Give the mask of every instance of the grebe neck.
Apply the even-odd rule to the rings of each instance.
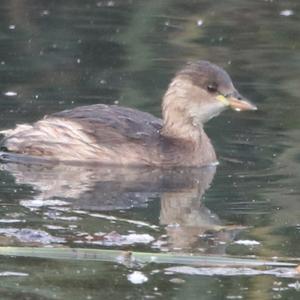
[[[176,76],[173,80],[169,86],[168,89],[163,98],[162,106],[163,126],[161,133],[164,136],[178,139],[182,139],[188,141],[198,144],[200,142],[201,136],[204,132],[202,123],[195,117],[192,116],[187,108],[193,96],[193,93],[195,86],[187,79],[183,76]]]

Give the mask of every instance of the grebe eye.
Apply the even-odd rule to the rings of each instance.
[[[217,86],[214,84],[209,84],[207,87],[208,92],[212,93],[216,93],[217,91]]]

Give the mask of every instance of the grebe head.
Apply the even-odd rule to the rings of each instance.
[[[237,111],[250,110],[257,110],[256,106],[252,104],[239,94],[234,86],[230,77],[226,71],[216,65],[206,61],[198,61],[198,62],[187,64],[183,69],[178,72],[172,81],[164,97],[162,106],[165,131],[173,127],[179,127],[190,125],[197,127],[203,127],[201,125],[224,110],[229,107]]]

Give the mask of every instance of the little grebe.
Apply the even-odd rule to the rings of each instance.
[[[17,125],[16,129],[1,131],[5,136],[0,145],[5,151],[42,158],[52,161],[96,163],[118,165],[145,165],[162,167],[185,166],[202,166],[216,162],[216,155],[213,147],[203,128],[204,123],[221,112],[228,106],[236,110],[256,110],[255,106],[244,99],[236,90],[228,74],[221,68],[207,61],[200,61],[189,64],[179,71],[171,82],[163,98],[162,107],[162,120],[155,117],[150,114],[129,108],[99,104],[79,107],[52,114],[31,125],[27,124]]]

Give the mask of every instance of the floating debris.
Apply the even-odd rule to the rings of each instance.
[[[36,199],[34,200],[21,200],[19,204],[27,208],[37,208],[47,206],[63,206],[71,204],[65,201],[57,200],[50,200]]]
[[[186,282],[184,279],[178,278],[174,278],[170,279],[170,282],[176,284],[182,284]]]
[[[87,243],[96,245],[109,246],[121,246],[125,245],[142,244],[148,244],[155,240],[154,239],[151,235],[147,234],[137,234],[121,235],[114,231],[107,234],[101,233],[100,233],[93,235],[87,235],[83,236],[85,240],[78,240],[75,242],[80,243]]]
[[[0,272],[0,276],[4,277],[13,276],[19,276],[23,277],[25,276],[29,276],[29,274],[28,273],[16,272],[7,271],[3,272]]]
[[[205,255],[199,256],[189,254],[159,253],[135,252],[125,252],[121,250],[77,248],[61,247],[0,247],[0,255],[42,258],[53,259],[63,259],[89,261],[120,262],[120,257],[128,257],[130,261],[134,261],[138,264],[154,263],[159,264],[165,264],[178,265],[173,269],[164,269],[170,274],[177,272],[187,270],[193,270],[197,273],[204,274],[203,270],[209,271],[210,270],[237,270],[235,275],[239,275],[241,270],[251,270],[259,272],[258,275],[265,274],[270,274],[278,269],[278,273],[289,274],[293,277],[299,277],[299,274],[296,270],[297,264],[290,262],[291,258],[280,258],[286,261],[276,261],[235,257]],[[183,269],[177,266],[179,265],[183,266]],[[197,265],[198,269],[193,266]],[[125,259],[121,259],[122,263]]]
[[[39,244],[48,245],[54,243],[64,243],[65,239],[63,238],[55,237],[44,231],[40,230],[36,230],[28,228],[19,229],[15,228],[0,228],[0,235],[5,235],[3,236],[14,238],[20,242],[28,244],[36,243]]]
[[[234,267],[236,268],[228,267],[202,267],[198,268],[189,266],[177,266],[175,267],[170,267],[165,269],[165,274],[170,275],[176,273],[188,275],[216,276],[250,276],[265,275],[269,275],[277,277],[291,278],[299,276],[299,273],[295,269],[289,268],[277,268],[267,269],[263,270],[246,267]]]
[[[300,291],[300,282],[298,281],[297,281],[294,283],[288,284],[288,287],[296,289],[298,291]]]

